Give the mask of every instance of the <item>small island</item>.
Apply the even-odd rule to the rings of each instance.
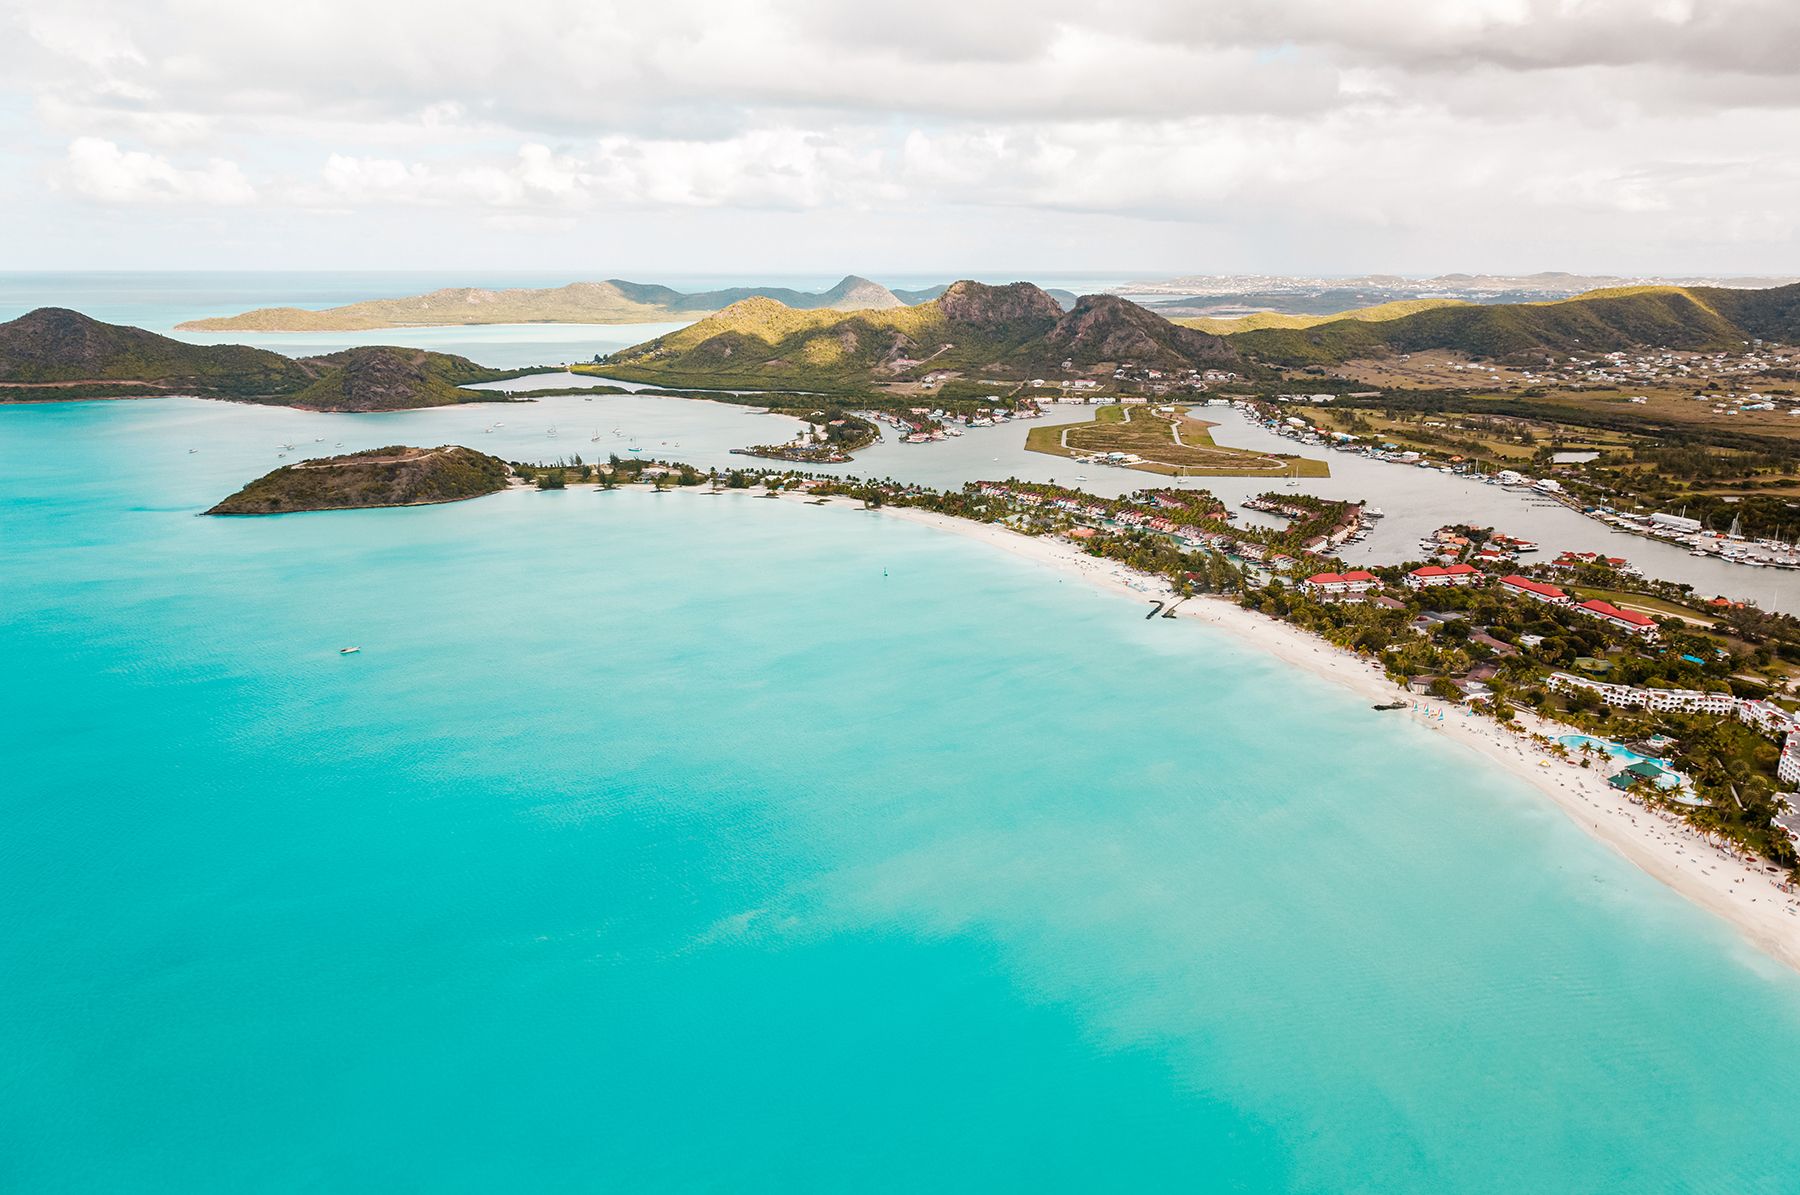
[[[429,448],[394,446],[286,465],[250,483],[206,512],[210,515],[263,515],[311,511],[438,504],[465,500],[506,489],[512,473],[505,461],[458,445]]]

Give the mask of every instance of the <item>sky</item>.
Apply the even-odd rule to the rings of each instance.
[[[320,0],[280,5],[230,0],[0,0],[0,269],[503,269],[565,271],[571,278],[671,274],[1116,272],[1122,276],[1572,271],[1635,275],[1800,273],[1800,0],[918,0],[881,6],[824,0]]]

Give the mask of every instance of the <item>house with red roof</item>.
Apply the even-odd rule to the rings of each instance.
[[[1428,565],[1413,571],[1406,576],[1405,583],[1408,587],[1416,590],[1438,586],[1464,586],[1480,583],[1483,575],[1471,565],[1460,563],[1447,566]]]
[[[1634,635],[1650,638],[1657,636],[1658,628],[1651,617],[1637,612],[1622,609],[1602,600],[1596,599],[1580,603],[1576,609]]]
[[[1533,581],[1517,574],[1513,574],[1500,579],[1499,585],[1513,592],[1519,593],[1542,603],[1556,605],[1568,605],[1571,600],[1569,595],[1556,586]]]
[[[1373,574],[1365,570],[1351,570],[1343,573],[1323,572],[1309,577],[1301,582],[1302,588],[1315,595],[1336,594],[1361,594],[1376,586],[1379,582]]]

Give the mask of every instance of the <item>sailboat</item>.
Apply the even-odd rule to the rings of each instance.
[[[598,442],[600,439],[600,434],[597,427],[591,437],[591,442]]]

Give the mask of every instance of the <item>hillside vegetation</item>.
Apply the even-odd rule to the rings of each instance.
[[[103,323],[67,308],[40,308],[0,325],[0,383],[27,383],[136,382],[163,391],[246,397],[297,391],[309,383],[313,375],[303,364],[280,354],[244,346],[196,346],[133,327]]]
[[[489,370],[463,357],[396,347],[365,347],[299,360],[252,347],[194,345],[133,327],[107,324],[68,309],[42,308],[0,325],[0,395],[11,401],[122,397],[147,394],[195,395],[336,411],[380,411],[504,399],[499,393],[458,389],[469,383],[502,379],[518,372]]]
[[[1126,300],[1106,295],[1081,297],[1068,312],[1054,296],[1028,282],[997,286],[959,280],[933,300],[905,307],[847,313],[796,310],[767,297],[745,300],[687,328],[616,353],[593,372],[691,386],[788,387],[837,391],[914,378],[933,371],[951,370],[1001,378],[1022,378],[1059,371],[1067,360],[1077,371],[1120,362],[1173,369],[1236,360],[1236,354],[1222,339],[1176,325]]]
[[[302,462],[280,468],[258,479],[205,512],[214,515],[257,515],[323,510],[430,504],[464,500],[505,489],[510,470],[503,460],[460,446],[443,446],[432,449],[393,446],[356,453]]]
[[[1701,351],[1739,347],[1748,339],[1800,340],[1800,284],[1796,285],[1760,290],[1712,287],[1631,287],[1602,290],[1555,302],[1438,307],[1383,321],[1343,318],[1304,328],[1269,328],[1233,334],[1230,342],[1249,355],[1274,364],[1323,365],[1393,353],[1447,350],[1490,359],[1527,359],[1552,354],[1611,352],[1646,346]]]

